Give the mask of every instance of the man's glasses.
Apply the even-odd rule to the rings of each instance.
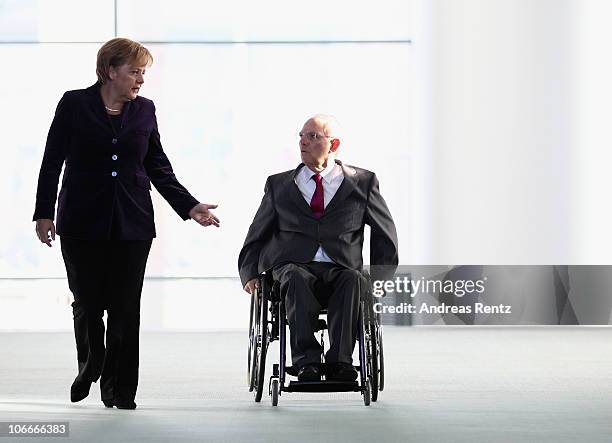
[[[333,138],[330,136],[328,136],[314,132],[309,132],[303,133],[301,132],[298,134],[300,139],[304,138],[305,137],[310,140],[314,141],[325,138]]]

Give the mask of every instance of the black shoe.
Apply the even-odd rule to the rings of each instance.
[[[126,409],[131,410],[136,409],[137,405],[136,404],[133,400],[123,401],[124,400],[118,401],[113,399],[111,400],[102,400],[103,403],[106,408],[110,408],[115,407],[119,409]]]
[[[340,362],[329,364],[326,375],[326,380],[341,381],[345,381],[349,382],[354,381],[357,379],[358,374],[354,367],[351,364]]]
[[[131,410],[136,409],[137,406],[136,403],[132,400],[128,401],[116,401],[114,402],[114,406],[118,409],[122,409]]]
[[[92,381],[79,381],[75,380],[71,386],[70,394],[71,402],[78,402],[86,398],[89,394],[90,389]]]
[[[102,400],[103,403],[106,408],[112,408],[114,405],[114,401],[112,400]]]
[[[321,371],[319,366],[314,364],[307,364],[302,366],[298,372],[298,381],[321,381]]]

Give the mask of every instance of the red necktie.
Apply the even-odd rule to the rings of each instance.
[[[315,180],[316,186],[315,191],[312,197],[310,204],[312,210],[315,218],[319,219],[323,215],[324,207],[324,194],[322,182],[322,178],[319,174],[315,174],[311,177]]]

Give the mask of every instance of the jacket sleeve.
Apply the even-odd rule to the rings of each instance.
[[[148,176],[151,181],[157,190],[183,220],[186,220],[190,218],[188,214],[191,209],[199,203],[176,178],[169,160],[162,148],[157,122],[154,109],[153,114],[154,124],[152,132],[149,139],[149,147],[143,163]]]
[[[67,147],[70,137],[72,114],[67,93],[64,93],[57,106],[53,120],[48,133],[45,149],[39,175],[37,189],[34,215],[33,216],[33,221],[40,219],[49,219],[54,220],[55,216],[55,207],[57,196],[57,192],[59,177],[66,157]]]
[[[392,278],[398,264],[398,242],[396,228],[386,203],[379,190],[379,184],[376,175],[373,175],[369,188],[368,203],[366,211],[366,223],[371,227],[370,250],[370,264],[372,271],[372,277],[375,279],[388,279]]]
[[[240,252],[238,260],[239,275],[243,286],[250,280],[259,275],[258,268],[260,254],[264,246],[271,238],[276,222],[276,212],[274,208],[274,202],[272,188],[269,177],[265,185],[263,198],[248,231],[244,244]]]

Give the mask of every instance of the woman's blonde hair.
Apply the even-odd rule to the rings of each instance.
[[[97,56],[96,72],[99,82],[103,84],[110,79],[109,74],[110,65],[116,67],[125,64],[130,64],[138,66],[150,66],[154,60],[147,48],[135,41],[125,38],[115,38],[105,43],[99,50]]]

